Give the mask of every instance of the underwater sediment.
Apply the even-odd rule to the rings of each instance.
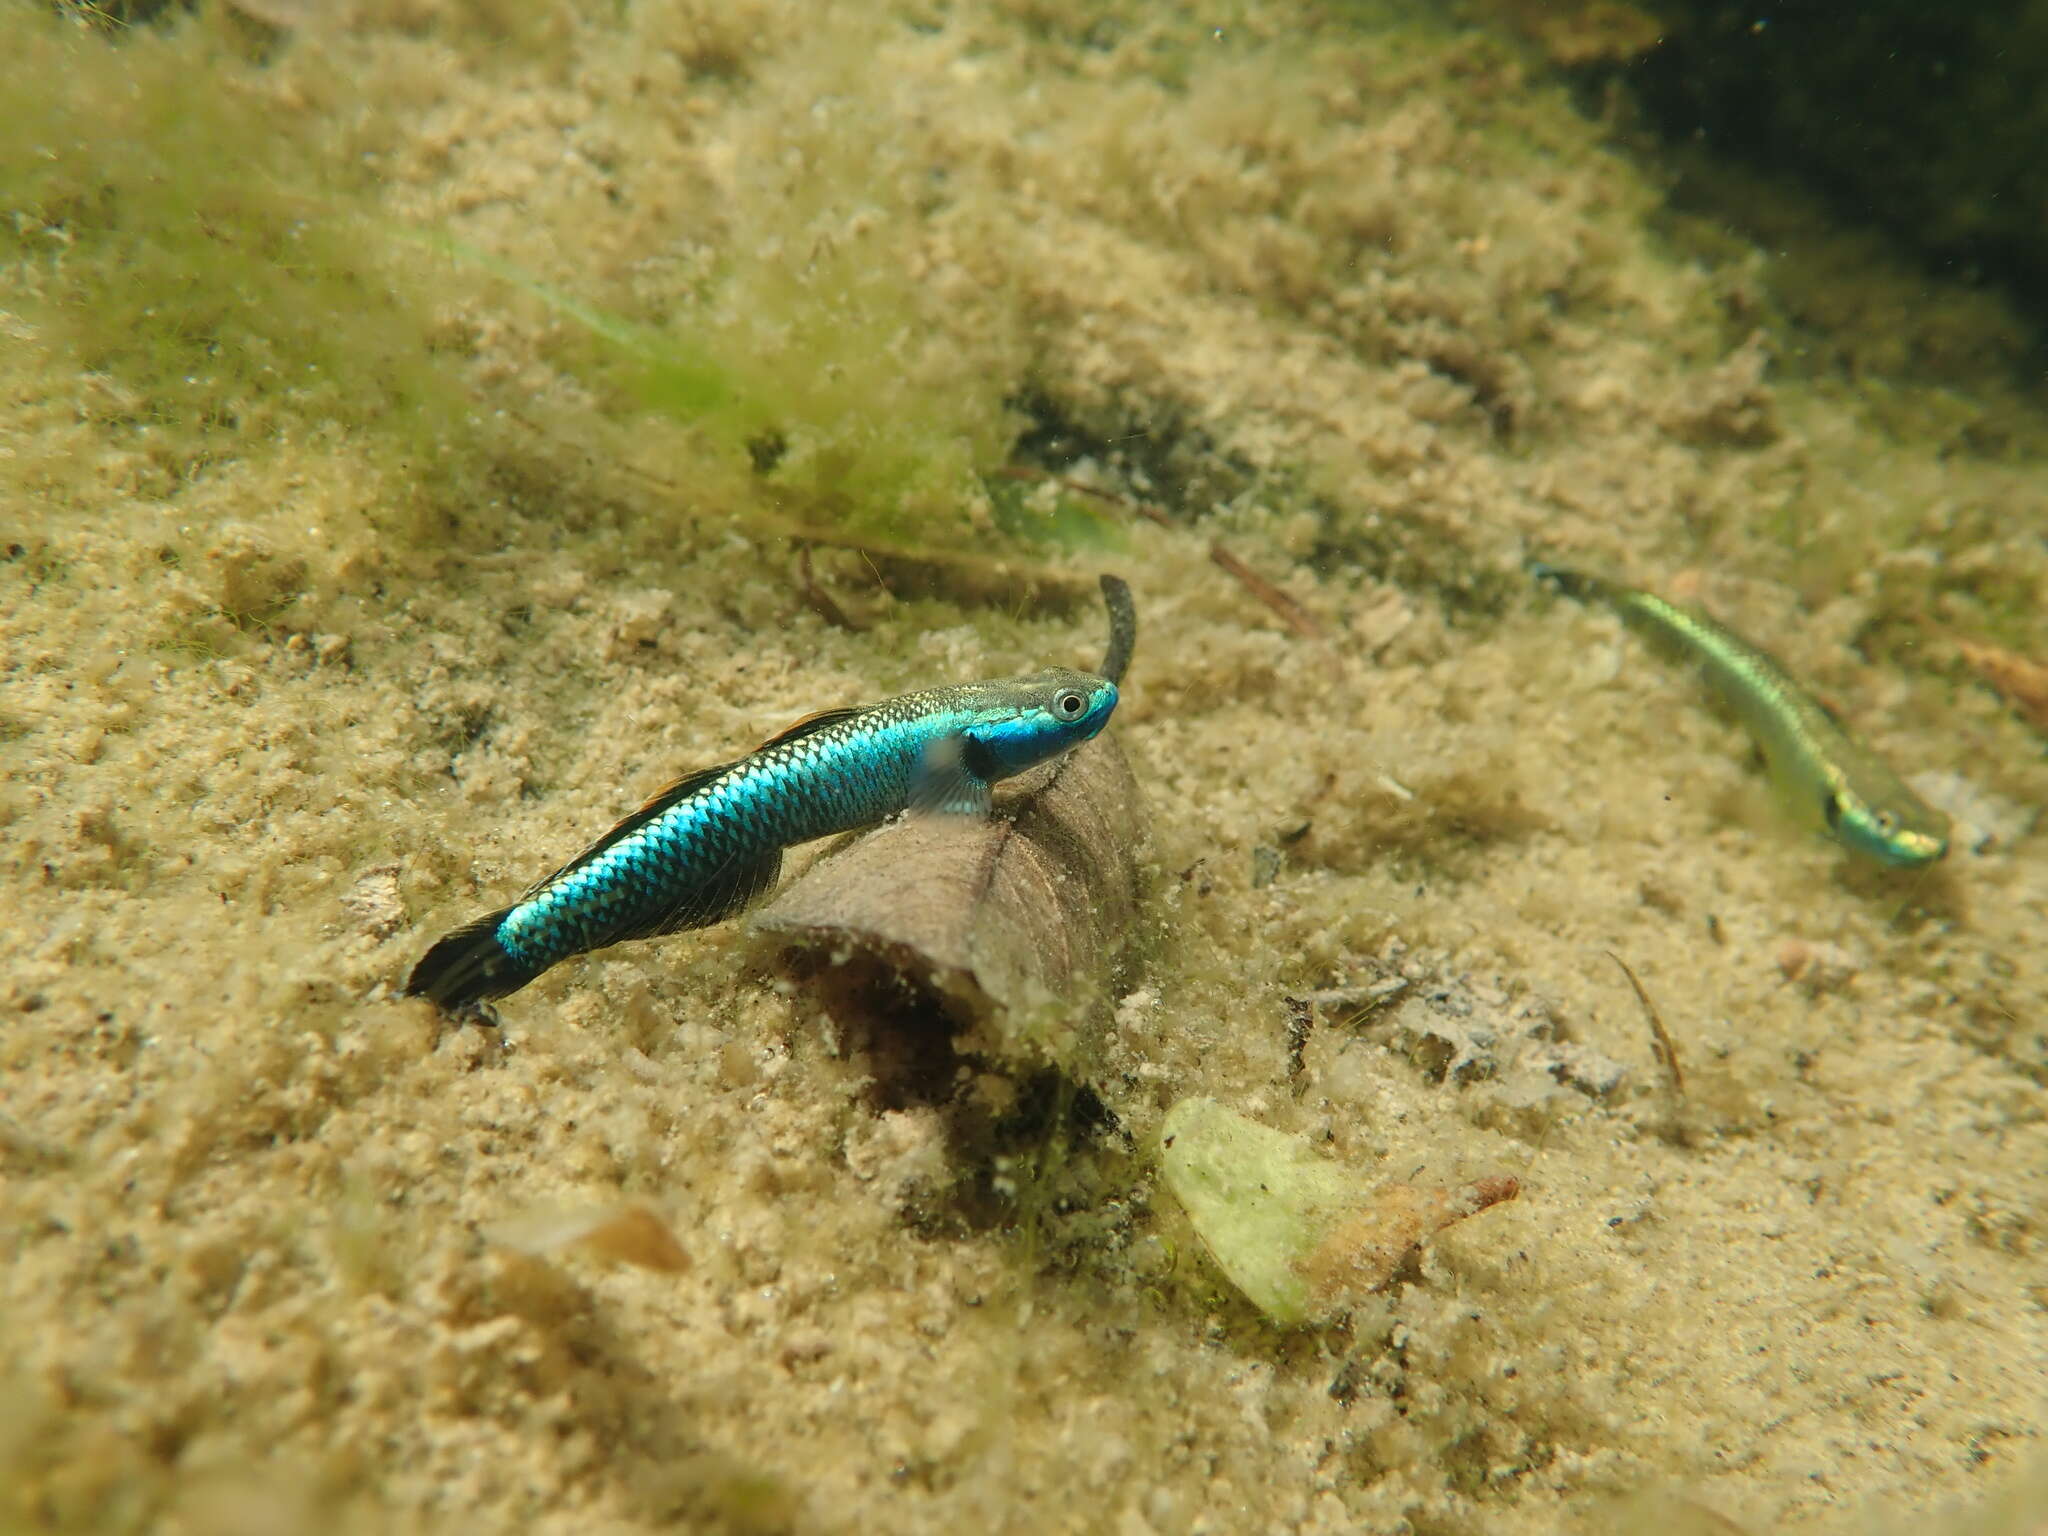
[[[2042,1234],[2048,1225],[2042,753],[2019,693],[1986,685],[2047,658],[2041,401],[2011,367],[2012,313],[1855,240],[1763,241],[1683,207],[1516,41],[1427,7],[807,6],[775,0],[546,9],[382,1],[284,20],[253,8],[139,29],[31,6],[0,18],[1,222],[0,747],[10,921],[0,933],[0,1523],[31,1529],[1241,1529],[1540,1532],[1625,1528],[2016,1530],[2041,1472]],[[1147,630],[1109,730],[1149,827],[1087,1055],[1013,1072],[929,1011],[909,1034],[864,1034],[743,922],[565,961],[503,1004],[503,1034],[450,1028],[401,984],[435,934],[497,905],[678,774],[732,759],[808,712],[1101,655],[1100,570],[1128,576]],[[1152,1161],[1164,1116],[1205,1097],[1327,1162],[1423,1189],[1512,1177],[1518,1195],[1451,1227],[1316,1328],[1275,1328],[1202,1255]],[[1771,653],[1954,825],[1947,858],[1906,876],[1860,866],[1788,822],[1724,722],[1602,614],[1534,595],[1520,563],[1534,551],[1701,604]]]

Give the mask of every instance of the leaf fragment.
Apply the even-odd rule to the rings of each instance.
[[[785,888],[753,918],[754,929],[784,942],[783,962],[800,980],[817,984],[835,1013],[874,1005],[891,992],[904,1001],[892,1010],[907,1016],[932,1003],[956,1031],[955,1046],[994,1061],[1076,1069],[1085,1058],[1104,1014],[1105,990],[1138,914],[1138,861],[1145,820],[1134,776],[1112,737],[1105,736],[1000,787],[992,818],[908,816],[827,857]]]
[[[577,1247],[606,1259],[666,1273],[684,1273],[691,1261],[667,1222],[644,1203],[634,1203],[529,1212],[486,1227],[483,1234],[492,1241],[532,1257],[546,1257],[566,1248]]]
[[[1290,1326],[1316,1323],[1391,1281],[1416,1246],[1441,1229],[1519,1194],[1519,1181],[1508,1175],[1489,1175],[1457,1187],[1417,1186],[1395,1181],[1370,1189],[1349,1169],[1316,1155],[1301,1139],[1259,1124],[1206,1097],[1183,1099],[1169,1110],[1160,1129],[1160,1165],[1166,1183],[1180,1201],[1203,1244],[1232,1283],[1275,1322]]]

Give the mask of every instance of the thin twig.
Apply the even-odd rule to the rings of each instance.
[[[848,631],[859,632],[866,627],[851,619],[830,595],[817,582],[813,571],[809,543],[798,543],[797,548],[797,573],[805,598],[816,612],[828,623]]]
[[[934,546],[913,546],[873,535],[808,524],[758,512],[744,512],[733,519],[746,531],[756,535],[856,551],[870,558],[877,556],[911,565],[942,566],[978,575],[994,587],[1012,589],[1029,586],[1038,590],[1078,596],[1090,589],[1086,576],[1052,568],[990,558],[977,552]],[[624,459],[617,467],[671,494],[680,495],[683,487]]]
[[[1235,578],[1255,597],[1272,609],[1287,627],[1301,638],[1320,641],[1323,637],[1321,626],[1296,600],[1228,551],[1219,543],[1212,542],[1209,553],[1212,562]]]
[[[1209,555],[1214,563],[1241,583],[1254,596],[1274,611],[1291,631],[1302,638],[1319,641],[1325,638],[1322,626],[1292,597],[1255,571],[1216,540],[1211,542]],[[1004,478],[1029,482],[1050,482],[1076,494],[1096,498],[1164,527],[1174,526],[1164,512],[1146,502],[1023,465],[1010,465],[998,471]]]
[[[1654,1052],[1667,1073],[1674,1093],[1681,1100],[1684,1096],[1684,1078],[1676,1047],[1647,991],[1629,965],[1611,950],[1606,954],[1621,970],[1637,996],[1652,1031]]]
[[[1148,503],[1113,491],[1089,485],[1083,482],[1024,465],[1008,465],[996,471],[1001,477],[1016,481],[1038,483],[1050,482],[1070,492],[1104,501],[1161,526],[1172,526],[1171,521],[1164,512]]]
[[[1313,1005],[1309,1000],[1290,996],[1283,999],[1288,1013],[1287,1040],[1288,1077],[1297,1098],[1302,1094],[1306,1087],[1304,1055],[1313,1029],[1314,1017]]]
[[[1351,1028],[1401,998],[1411,985],[1405,978],[1388,977],[1366,986],[1352,986],[1317,990],[1306,993],[1306,999],[1330,1016],[1338,1018],[1342,1027]]]

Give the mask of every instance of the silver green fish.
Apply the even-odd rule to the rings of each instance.
[[[1643,591],[1532,560],[1530,572],[1572,598],[1605,603],[1657,647],[1692,663],[1757,741],[1772,772],[1802,819],[1823,830],[1848,849],[1893,868],[1915,868],[1940,860],[1948,850],[1949,820],[1927,804],[1872,752],[1853,739],[1835,715],[1791,678],[1778,662],[1707,615]]]

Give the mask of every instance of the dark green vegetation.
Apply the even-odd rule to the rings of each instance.
[[[1969,5],[1931,6],[1916,0],[1870,0],[1863,4],[1729,5],[1720,0],[1666,0],[1657,7],[1665,38],[1631,72],[1645,106],[1671,137],[1683,141],[1702,136],[1709,152],[1738,158],[1771,175],[1794,174],[1825,193],[1846,218],[1883,227],[1949,277],[1988,276],[2009,284],[2037,314],[2048,312],[2048,224],[2048,163],[2039,150],[2048,129],[2048,6],[2037,0],[1979,0]]]
[[[7,101],[8,131],[0,136],[0,257],[11,270],[8,302],[48,360],[41,383],[76,371],[96,387],[77,407],[132,451],[126,483],[141,493],[163,495],[211,466],[285,437],[368,434],[414,476],[429,476],[467,436],[461,385],[432,347],[426,303],[390,270],[356,193],[336,178],[322,118],[272,89],[225,29],[195,21],[168,31],[120,31],[14,4],[0,12],[0,99]],[[74,466],[41,462],[61,444],[36,433],[17,471],[38,494],[61,494]]]
[[[395,222],[379,204],[401,145],[392,114],[319,62],[317,40],[253,42],[249,23],[219,9],[169,11],[147,26],[108,12],[12,6],[0,13],[0,90],[9,121],[0,141],[0,252],[19,371],[5,392],[47,421],[30,426],[4,474],[27,494],[74,502],[111,478],[129,493],[164,499],[229,464],[268,460],[290,445],[347,445],[377,476],[372,523],[426,547],[503,537],[498,499],[576,523],[582,467],[603,466],[602,497],[659,509],[636,520],[666,543],[680,517],[730,517],[764,531],[844,531],[896,549],[963,548],[995,532],[1030,543],[1100,544],[1103,519],[1073,505],[991,504],[982,478],[1004,463],[1021,420],[1006,406],[1008,342],[984,331],[969,351],[933,321],[946,307],[914,270],[915,178],[868,175],[875,139],[889,123],[820,123],[810,143],[782,136],[775,147],[812,168],[800,187],[750,180],[720,206],[736,253],[689,265],[673,287],[641,295],[581,268],[566,281],[538,275],[495,248]],[[547,360],[595,391],[596,411],[497,389],[478,378],[476,315],[519,318],[547,328]],[[69,449],[87,427],[104,463],[92,474]],[[849,235],[842,189],[859,184],[864,204]],[[52,380],[83,380],[79,399],[54,399]],[[520,55],[499,51],[492,67],[516,72]]]

